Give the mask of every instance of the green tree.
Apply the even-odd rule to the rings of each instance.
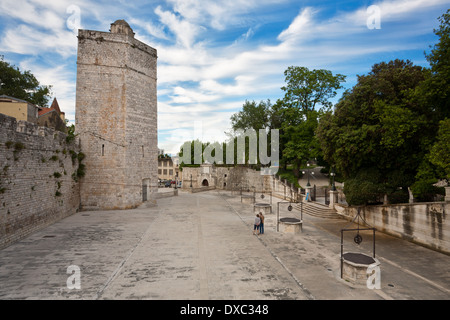
[[[450,117],[450,8],[449,10],[439,18],[440,24],[439,28],[434,30],[434,32],[439,38],[438,43],[433,46],[431,52],[425,55],[431,67],[431,75],[422,85],[417,92],[417,98],[423,106],[427,106],[433,109],[434,116],[437,121]]]
[[[284,71],[286,86],[281,88],[285,93],[283,99],[278,100],[273,109],[271,116],[271,123],[280,127],[280,135],[281,164],[286,168],[288,163],[293,165],[294,175],[298,178],[300,174],[301,163],[313,158],[321,157],[321,150],[315,132],[318,125],[319,117],[325,110],[329,110],[332,105],[330,100],[336,96],[337,90],[342,88],[341,83],[345,81],[345,76],[338,74],[334,75],[331,71],[322,69],[318,70],[310,70],[305,67],[291,66]]]
[[[271,100],[266,101],[261,101],[257,103],[254,101],[245,101],[241,111],[234,114],[230,117],[233,132],[229,134],[230,141],[233,141],[235,150],[234,154],[235,162],[233,163],[237,163],[237,148],[238,140],[237,138],[247,130],[251,129],[255,130],[257,149],[259,149],[259,129],[270,129],[270,116],[272,107]],[[249,147],[250,141],[248,137],[245,137],[245,162],[249,163],[250,152]],[[271,141],[270,131],[268,130],[268,140]],[[258,156],[256,167],[259,167],[260,162]],[[225,154],[227,146],[224,146]],[[270,142],[268,147],[270,150]]]
[[[285,139],[284,146],[282,150],[282,158],[285,163],[289,163],[293,165],[293,173],[298,179],[300,176],[300,170],[302,163],[312,158],[317,158],[321,154],[320,146],[316,137],[315,132],[318,125],[319,112],[315,110],[311,110],[306,113],[304,117],[297,117],[300,119],[299,123],[295,125],[291,125],[287,122],[282,125],[283,138]]]
[[[432,164],[435,165],[438,170],[440,170],[441,177],[445,177],[450,182],[450,118],[446,118],[440,122],[439,130],[437,136],[437,140],[431,149],[429,157]]]
[[[271,104],[270,100],[262,101],[257,104],[255,101],[250,102],[246,100],[241,111],[236,113],[231,116],[231,123],[233,131],[252,129],[257,130],[269,127]]]
[[[337,104],[334,113],[328,112],[321,118],[317,133],[321,145],[325,160],[334,165],[346,181],[351,182],[347,190],[351,204],[361,204],[365,198],[367,203],[374,201],[374,192],[380,196],[384,193],[391,194],[397,191],[400,186],[405,191],[414,181],[417,170],[433,139],[433,123],[426,112],[411,101],[411,94],[429,74],[425,68],[413,65],[410,61],[394,60],[375,64],[369,74],[362,76],[358,76],[358,82],[351,90],[347,90]],[[355,187],[350,187],[367,181],[365,196]],[[349,193],[353,192],[360,192],[358,196]]]
[[[312,71],[305,67],[291,66],[284,71],[286,85],[281,88],[285,93],[284,103],[300,109],[305,112],[316,110],[316,107],[322,108],[328,110],[332,107],[332,103],[329,100],[335,97],[337,93],[337,90],[342,88],[341,83],[345,81],[346,76],[339,74],[333,75],[331,71],[322,69],[317,70],[315,69]]]
[[[24,100],[41,107],[46,107],[50,101],[51,95],[51,86],[41,85],[39,82],[29,70],[21,72],[19,68],[11,65],[5,61],[3,56],[0,56],[0,95],[5,95]]]
[[[427,201],[432,201],[434,196],[438,192],[443,192],[432,185],[440,179],[446,178],[450,180],[449,165],[450,167],[449,147],[450,143],[449,138],[450,96],[450,9],[439,18],[440,24],[439,28],[433,31],[439,37],[439,41],[432,48],[431,52],[426,57],[431,67],[429,75],[412,94],[412,101],[416,103],[419,107],[426,111],[430,120],[434,125],[427,130],[433,137],[429,142],[428,147],[429,153],[424,157],[417,173],[415,183],[411,186],[414,196],[420,200]]]

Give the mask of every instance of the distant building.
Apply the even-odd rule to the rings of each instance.
[[[164,158],[160,157],[159,159],[158,157],[158,179],[161,180],[170,180],[172,181],[181,180],[178,178],[179,174],[178,164],[171,158]]]
[[[37,124],[41,126],[49,127],[62,132],[67,132],[67,128],[65,122],[65,113],[60,110],[58,103],[55,97],[52,104],[49,108],[39,108],[38,115]]]
[[[17,121],[21,120],[26,121],[37,124],[38,115],[39,107],[35,105],[24,100],[19,99],[12,97],[4,95],[0,95],[0,113],[16,118]]]
[[[13,117],[18,121],[22,120],[57,130],[63,132],[67,132],[65,121],[65,113],[60,110],[57,100],[54,98],[52,105],[49,107],[39,107],[27,101],[4,95],[0,95],[0,113]]]

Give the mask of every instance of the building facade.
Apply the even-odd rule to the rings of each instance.
[[[181,179],[179,175],[179,173],[178,158],[174,159],[175,158],[163,158],[159,157],[158,160],[158,179],[161,181],[167,180],[174,181],[180,181]]]
[[[121,209],[132,208],[151,198],[151,193],[157,190],[157,84],[157,50],[134,38],[133,29],[123,20],[118,20],[111,24],[110,32],[79,30],[78,41],[76,107],[75,126],[85,158],[86,173],[81,182],[80,191],[81,202],[83,209]]]
[[[33,123],[37,123],[39,107],[35,105],[24,100],[19,99],[12,97],[4,95],[0,95],[0,113],[16,118],[17,121],[25,121]]]

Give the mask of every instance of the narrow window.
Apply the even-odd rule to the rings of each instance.
[[[104,156],[104,151],[105,147],[103,143],[102,145],[102,156]]]

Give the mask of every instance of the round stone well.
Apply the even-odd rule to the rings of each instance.
[[[296,234],[300,233],[302,230],[302,221],[296,218],[286,217],[279,219],[279,232],[285,233]]]
[[[254,212],[257,211],[258,213],[261,212],[265,215],[268,214],[272,213],[272,208],[271,204],[267,203],[256,203],[252,206],[254,207]]]

